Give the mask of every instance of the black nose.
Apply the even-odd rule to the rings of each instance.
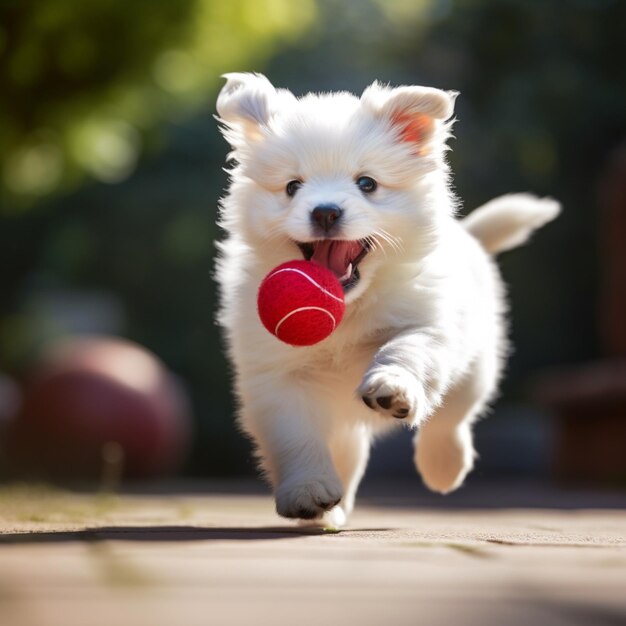
[[[312,220],[327,233],[329,232],[340,218],[343,212],[336,204],[323,204],[314,208],[311,214]]]

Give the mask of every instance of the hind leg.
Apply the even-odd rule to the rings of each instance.
[[[368,427],[363,424],[355,424],[344,428],[334,433],[329,444],[333,464],[342,483],[344,491],[344,496],[340,504],[325,515],[328,522],[335,526],[341,526],[352,511],[358,486],[364,474],[369,456],[371,436]]]
[[[472,425],[493,394],[498,380],[498,364],[496,358],[483,357],[470,374],[447,393],[443,403],[435,412],[420,428],[414,439],[415,449],[415,462],[424,482],[431,490],[442,493],[447,493],[459,487],[474,464],[475,453],[473,445]]]

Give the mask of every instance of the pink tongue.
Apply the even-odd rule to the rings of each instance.
[[[335,274],[337,278],[341,278],[346,272],[350,263],[356,258],[363,248],[359,242],[352,241],[323,240],[316,242],[314,252],[311,260],[332,270]]]

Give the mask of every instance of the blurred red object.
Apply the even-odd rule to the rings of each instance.
[[[190,429],[189,404],[181,386],[155,355],[138,345],[124,340],[108,338],[74,338],[55,344],[47,350],[34,369],[25,386],[22,406],[7,434],[7,454],[13,467],[20,471],[45,477],[80,481],[98,479],[114,484],[119,477],[149,477],[173,471],[179,466],[187,449]]]

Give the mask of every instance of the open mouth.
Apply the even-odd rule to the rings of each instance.
[[[326,267],[334,272],[345,293],[356,286],[360,279],[359,264],[371,249],[368,242],[364,240],[356,240],[352,241],[329,239],[323,239],[311,242],[296,242],[306,260],[310,260]]]

